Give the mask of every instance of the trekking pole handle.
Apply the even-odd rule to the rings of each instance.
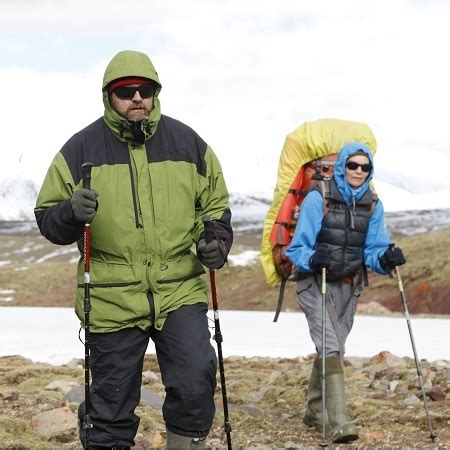
[[[214,232],[214,223],[209,215],[205,215],[203,218],[205,237],[205,239],[207,244],[211,242],[214,238],[215,233]]]
[[[94,164],[90,162],[86,162],[81,165],[82,172],[82,184],[83,188],[91,190],[91,171]]]

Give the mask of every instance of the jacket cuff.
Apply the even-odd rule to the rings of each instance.
[[[68,199],[63,201],[60,205],[61,209],[61,216],[63,220],[63,222],[69,225],[78,226],[82,225],[83,223],[79,221],[75,218],[71,204],[70,199]]]

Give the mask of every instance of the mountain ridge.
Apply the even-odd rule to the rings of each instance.
[[[425,210],[443,210],[450,209],[450,190],[445,189],[441,191],[430,192],[415,194],[395,185],[375,180],[375,187],[383,203],[386,212],[405,212],[414,211],[416,216],[418,211]],[[31,179],[18,177],[14,178],[10,177],[0,179],[0,221],[11,221],[34,220],[34,207],[39,188]],[[272,201],[273,195],[271,191],[249,191],[245,193],[239,192],[230,192],[230,201],[233,217],[240,221],[263,221]]]

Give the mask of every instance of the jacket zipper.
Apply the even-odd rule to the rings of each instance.
[[[153,294],[151,290],[148,290],[147,293],[147,299],[149,304],[150,314],[150,321],[153,322],[154,322],[155,318],[155,306]]]
[[[135,182],[135,177],[133,172],[132,163],[131,158],[132,160],[132,155],[130,155],[129,167],[131,183],[132,193],[133,205],[134,209],[135,219],[136,228],[142,228],[142,224],[141,224],[139,219],[140,217],[140,208],[138,204],[137,197],[136,187]]]
[[[355,228],[355,221],[354,221],[356,214],[356,209],[355,198],[356,197],[352,196],[352,203],[353,207],[350,211],[349,209],[350,217],[350,226],[353,231]]]

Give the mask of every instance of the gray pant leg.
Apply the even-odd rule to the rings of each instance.
[[[357,307],[358,300],[363,290],[363,286],[359,285],[355,286],[352,286],[346,283],[342,283],[341,296],[339,305],[335,305],[338,318],[340,325],[344,344],[352,328]]]
[[[337,281],[337,282],[327,282],[327,303],[330,302],[336,313],[337,323],[337,330],[333,324],[329,312],[329,306],[326,311],[326,347],[325,356],[331,356],[339,354],[340,350],[340,338],[344,344],[352,327],[358,298],[362,290],[360,286],[355,287],[347,283]],[[298,302],[306,317],[308,323],[310,334],[320,358],[322,354],[322,296],[317,279],[313,277],[306,278],[308,279],[300,280],[297,288]]]

